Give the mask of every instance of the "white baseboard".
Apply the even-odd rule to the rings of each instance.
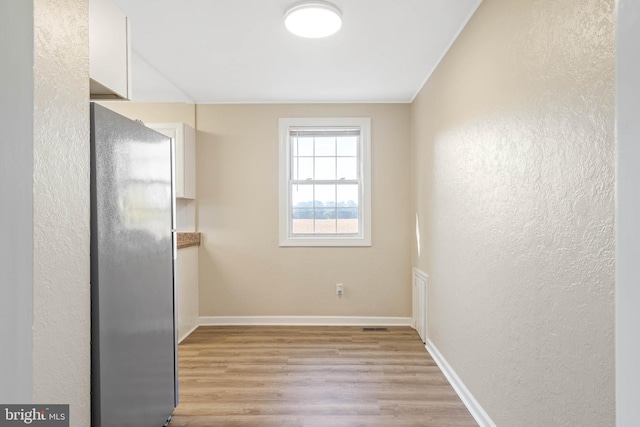
[[[200,317],[200,326],[207,326],[236,325],[267,325],[290,326],[412,326],[412,318],[408,317],[369,317],[347,316],[211,316],[209,317]]]
[[[187,332],[181,337],[179,337],[178,342],[179,343],[180,343],[192,333],[201,325],[197,324],[194,326]]]
[[[425,347],[446,377],[458,395],[480,427],[496,427],[496,424],[490,418],[461,380],[443,356],[438,350],[431,340],[427,339]]]

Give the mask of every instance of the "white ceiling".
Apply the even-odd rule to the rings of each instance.
[[[179,101],[201,103],[308,102],[410,102],[424,83],[482,0],[333,0],[343,13],[343,27],[337,34],[323,39],[303,39],[287,33],[282,20],[285,10],[297,0],[113,0],[119,9],[130,18],[132,39],[133,101],[160,102]]]

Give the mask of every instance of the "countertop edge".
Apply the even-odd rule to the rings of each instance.
[[[197,232],[177,232],[177,249],[181,249],[189,247],[200,246],[201,240],[201,233]]]

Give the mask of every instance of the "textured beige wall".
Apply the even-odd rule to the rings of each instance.
[[[89,288],[90,268],[89,249],[90,243],[89,142],[88,11],[88,0],[35,0],[34,5],[34,126],[33,241],[33,401],[37,403],[53,403],[70,404],[70,426],[83,427],[90,425],[90,297]]]
[[[197,105],[197,178],[199,217],[198,230],[204,233],[199,262],[200,316],[294,315],[323,316],[411,316],[409,181],[409,104],[276,105]],[[372,248],[279,248],[278,243],[278,117],[316,117],[364,116],[372,118]],[[335,285],[344,282],[345,294],[340,300],[335,293]]]
[[[412,106],[412,189],[421,231],[421,257],[414,246],[413,264],[430,275],[429,306],[429,337],[498,426],[614,426],[614,0],[557,0],[485,0],[417,98]]]

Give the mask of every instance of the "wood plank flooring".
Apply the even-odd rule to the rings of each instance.
[[[169,427],[245,427],[412,427],[463,427],[478,426],[422,344],[416,332],[408,327],[393,327],[387,332],[362,332],[360,327],[200,327],[179,345],[179,368],[180,402]]]

